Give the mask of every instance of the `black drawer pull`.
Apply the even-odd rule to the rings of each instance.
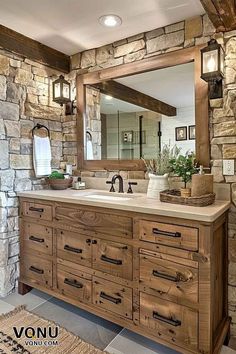
[[[75,253],[80,253],[78,254],[82,253],[82,249],[75,248],[68,245],[66,245],[64,246],[64,250],[65,250]]]
[[[100,258],[102,261],[110,263],[117,265],[122,265],[122,260],[118,260],[110,258],[104,255],[103,254]]]
[[[100,292],[100,297],[109,301],[115,304],[117,304],[121,303],[121,299],[119,298],[115,298],[109,295],[108,295],[104,292]]]
[[[34,236],[30,236],[29,239],[30,240],[35,242],[42,243],[44,242],[44,239],[42,238],[38,238]]]
[[[40,212],[40,213],[44,212],[44,209],[43,208],[29,207],[30,212],[31,211]]]
[[[161,321],[176,327],[181,325],[181,321],[172,319],[173,318],[167,318],[159,314],[158,313],[158,312],[153,311],[153,318]]]
[[[155,270],[154,269],[152,273],[153,275],[153,276],[161,278],[175,282],[178,282],[180,280],[178,276],[176,277],[171,275],[165,274]]]
[[[30,266],[29,270],[38,274],[44,274],[44,270],[36,268],[37,267],[31,266]]]
[[[73,280],[71,280],[67,278],[65,278],[64,281],[64,283],[73,287],[81,289],[79,288],[83,288],[83,284],[78,282],[79,281]]]
[[[152,230],[153,234],[157,235],[161,235],[171,237],[181,237],[181,233],[179,232],[171,232],[160,230],[157,228],[153,228]]]

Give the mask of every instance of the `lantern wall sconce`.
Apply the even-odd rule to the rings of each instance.
[[[74,111],[76,107],[75,102],[76,101],[71,101],[71,90],[69,81],[66,81],[63,75],[60,75],[59,78],[52,83],[52,93],[53,97],[52,100],[62,106],[65,104],[65,116],[74,114]]]
[[[223,98],[222,82],[224,75],[224,51],[221,45],[217,43],[216,39],[212,39],[208,42],[208,46],[202,49],[201,50],[201,78],[206,81],[209,85],[209,99]]]

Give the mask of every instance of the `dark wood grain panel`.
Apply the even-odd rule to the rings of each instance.
[[[0,46],[7,50],[23,56],[34,61],[36,61],[49,66],[62,72],[69,73],[70,69],[70,57],[63,53],[47,46],[21,34],[10,29],[0,24]]]
[[[52,281],[53,269],[52,262],[49,260],[38,257],[34,254],[30,255],[28,254],[26,255],[22,255],[21,260],[21,268],[20,266],[22,280],[27,279],[25,280],[30,280],[36,287],[37,285],[38,284],[47,287],[52,287]]]

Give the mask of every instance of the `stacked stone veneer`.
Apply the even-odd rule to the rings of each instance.
[[[0,49],[0,296],[4,296],[14,288],[18,274],[19,242],[19,223],[18,200],[15,194],[19,191],[43,188],[43,180],[35,178],[32,166],[32,139],[31,130],[37,122],[45,125],[49,128],[51,136],[52,156],[53,154],[52,166],[58,169],[62,159],[63,153],[63,143],[62,126],[64,120],[60,106],[52,102],[51,95],[51,81],[57,77],[61,73],[39,64],[4,51]]]
[[[224,34],[220,33],[216,34],[214,28],[206,15],[200,16],[148,32],[139,34],[99,48],[86,51],[75,55],[71,57],[72,72],[79,74],[98,70],[140,60],[157,55],[205,43],[207,43],[213,35],[224,47],[226,52],[224,92],[223,99],[210,101],[210,119],[211,149],[212,171],[214,175],[215,182],[229,184],[232,191],[235,191],[234,198],[236,202],[236,176],[223,176],[222,165],[224,159],[236,159],[236,123],[235,119],[236,115],[236,31],[229,32]],[[232,334],[236,336],[236,208],[233,203],[229,215],[229,305],[229,310],[232,317]],[[225,187],[225,192],[229,189]],[[139,171],[137,174],[142,175]],[[97,172],[93,175],[97,176]]]

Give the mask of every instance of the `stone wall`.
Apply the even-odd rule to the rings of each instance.
[[[60,73],[42,65],[4,51],[0,49],[0,297],[8,294],[14,288],[18,274],[19,242],[19,227],[18,204],[16,193],[19,191],[43,188],[43,180],[35,178],[32,166],[32,137],[31,130],[37,122],[44,124],[50,129],[53,161],[52,159],[52,166],[58,169],[63,156],[62,143],[63,139],[62,132],[62,124],[64,117],[61,116],[62,111],[59,105],[52,102],[51,81],[57,77]]]
[[[88,50],[82,53],[79,53],[71,57],[72,72],[80,74],[81,73],[89,72],[140,60],[157,55],[205,43],[207,43],[213,35],[224,47],[226,51],[224,94],[223,99],[210,101],[210,123],[212,172],[214,175],[214,180],[224,186],[221,191],[227,193],[229,183],[231,190],[235,191],[235,201],[236,199],[236,176],[223,176],[222,165],[224,159],[236,159],[236,126],[235,122],[236,110],[236,31],[232,31],[224,34],[220,33],[216,34],[213,26],[206,15],[203,15],[148,32],[139,34],[99,48]],[[236,336],[236,208],[233,203],[229,215],[229,257],[229,308],[232,319],[232,335]],[[96,175],[96,173],[90,175]]]

